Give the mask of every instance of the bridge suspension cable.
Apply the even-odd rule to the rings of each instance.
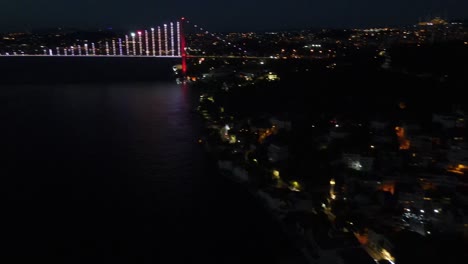
[[[193,25],[193,29],[194,27],[198,32],[207,36],[213,37],[219,41],[223,42],[225,45],[230,47],[240,53],[240,56],[246,56],[247,52],[247,51],[240,46],[232,43],[227,40],[226,39],[219,36],[219,34],[216,34],[204,29],[204,28],[196,24],[192,24],[189,20],[186,20],[186,24],[188,24]]]
[[[72,42],[69,42],[61,46],[57,46],[47,47],[41,46],[39,50],[23,51],[19,47],[10,51],[0,51],[0,56],[93,56],[127,56],[158,57],[182,57],[182,52],[181,50],[183,38],[180,34],[183,34],[181,21],[170,22],[148,29],[139,30],[125,34],[120,36],[116,35],[111,37],[107,36],[106,39],[93,42],[87,39],[76,39]]]
[[[65,45],[50,47],[43,47],[28,54],[18,49],[5,53],[0,53],[2,55],[60,56],[96,57],[100,56],[111,57],[157,57],[182,58],[182,71],[184,74],[187,70],[187,58],[194,57],[202,57],[213,58],[228,57],[225,53],[221,55],[212,54],[196,54],[195,51],[187,46],[186,37],[186,32],[191,29],[195,29],[197,34],[190,34],[190,40],[194,40],[195,35],[202,33],[200,36],[205,36],[212,38],[226,46],[232,48],[229,57],[246,57],[247,53],[239,44],[231,43],[219,34],[212,33],[182,17],[179,21],[169,22],[148,28],[134,31],[126,34],[109,36],[111,34],[106,32],[105,39],[76,39],[72,42],[64,41]],[[191,42],[190,47],[196,44]]]

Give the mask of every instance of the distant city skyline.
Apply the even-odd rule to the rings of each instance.
[[[130,1],[118,0],[104,0],[97,2],[86,0],[72,2],[60,0],[15,0],[3,4],[0,13],[0,31],[23,30],[57,27],[98,28],[112,27],[125,29],[145,27],[175,20],[180,17],[184,16],[201,25],[213,31],[251,31],[274,30],[309,28],[342,28],[407,25],[416,23],[422,18],[439,16],[450,19],[463,19],[468,18],[468,1],[446,0],[414,0],[410,2],[405,0],[395,0],[386,2],[367,0],[336,0],[324,2],[320,1],[302,0],[283,1],[275,0],[263,0],[249,1],[245,0],[231,1],[211,1],[207,0],[191,1],[187,0],[171,1],[159,1],[137,0]]]

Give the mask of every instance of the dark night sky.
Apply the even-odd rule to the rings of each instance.
[[[156,25],[171,21],[184,15],[193,21],[214,31],[224,31],[237,30],[242,31],[318,27],[357,27],[411,24],[417,22],[419,17],[425,17],[429,15],[446,15],[450,18],[468,18],[468,0],[462,0],[283,0],[180,0],[176,1],[164,0],[30,0],[0,0],[0,30],[5,31],[45,27],[70,26],[85,28],[95,28],[108,26],[128,28],[135,28]]]

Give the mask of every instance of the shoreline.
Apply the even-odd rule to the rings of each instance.
[[[267,193],[261,188],[257,188],[250,184],[248,174],[244,177],[237,175],[231,170],[220,167],[220,162],[229,162],[232,160],[226,159],[220,159],[216,154],[218,150],[215,148],[220,147],[215,145],[207,139],[207,135],[203,134],[202,139],[197,143],[201,144],[210,162],[215,168],[217,173],[232,184],[236,185],[246,191],[252,197],[255,202],[270,218],[280,229],[282,234],[287,240],[289,245],[296,251],[301,254],[300,260],[294,260],[296,262],[301,263],[314,264],[318,261],[312,257],[312,255],[303,243],[299,240],[300,234],[290,229],[282,218],[280,214],[271,207],[269,205],[265,198],[260,195],[260,192]],[[208,128],[207,121],[202,119],[201,121],[203,130]],[[201,114],[198,110],[197,114]]]

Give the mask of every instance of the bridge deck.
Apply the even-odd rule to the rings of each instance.
[[[136,55],[33,55],[27,54],[29,55],[24,54],[26,55],[0,55],[0,57],[100,57],[98,58],[107,57],[117,58],[119,57],[126,58],[124,57],[141,58],[173,58],[171,59],[178,58],[183,58],[180,56],[156,56]]]
[[[19,55],[4,55],[0,54],[0,57],[92,57],[101,58],[106,57],[119,58],[172,58],[181,59],[183,56],[157,56],[135,55],[42,55],[33,55],[29,54]],[[230,59],[276,59],[278,58],[267,57],[245,56],[205,56],[199,55],[201,56],[195,55],[197,56],[188,55],[187,58],[207,58]]]

